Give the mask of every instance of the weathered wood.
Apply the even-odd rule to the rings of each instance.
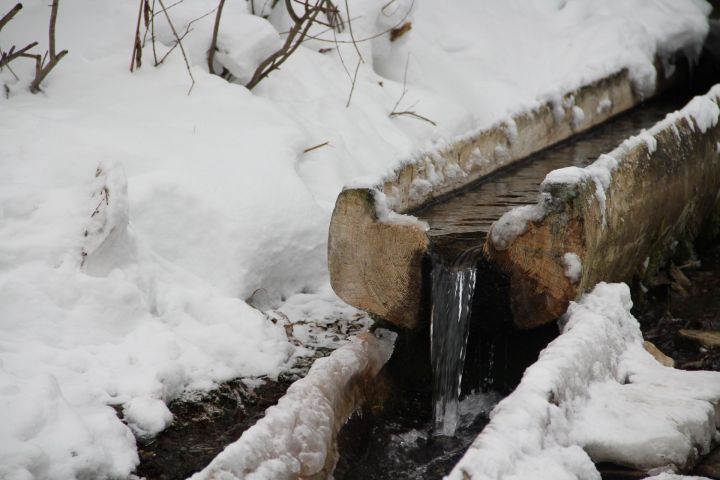
[[[447,194],[512,163],[601,123],[612,117],[633,107],[641,101],[641,97],[634,92],[631,79],[625,69],[555,99],[546,101],[535,109],[516,115],[511,119],[457,141],[441,151],[427,153],[402,166],[382,184],[381,188],[396,211],[407,212],[418,208],[432,200]]]
[[[407,163],[377,187],[387,195],[389,204],[395,211],[406,212],[459,188],[542,149],[598,124],[636,105],[642,99],[634,92],[628,72],[623,70],[554,100],[549,100],[533,110],[516,116],[512,119],[459,141],[440,151],[418,157]],[[328,257],[331,282],[336,293],[347,302],[396,324],[411,328],[417,325],[420,301],[421,275],[421,259],[427,249],[428,239],[424,232],[412,226],[382,223],[377,220],[373,197],[373,188],[346,190],[338,197],[330,226]]]
[[[488,256],[508,272],[511,278],[510,295],[515,324],[522,328],[531,328],[553,320],[565,311],[569,302],[601,281],[628,281],[636,274],[645,274],[637,269],[642,265],[656,266],[679,242],[694,238],[700,231],[705,219],[719,215],[720,181],[720,159],[718,148],[720,125],[716,125],[703,132],[688,117],[678,116],[655,132],[656,146],[651,148],[643,141],[628,142],[610,154],[619,164],[604,195],[604,207],[591,178],[576,185],[550,184],[544,188],[551,197],[544,203],[550,209],[541,220],[530,223],[526,232],[517,237],[506,249],[500,249],[489,237],[485,247]],[[582,272],[577,282],[573,284],[565,275],[564,255],[569,252],[576,253],[582,262]]]
[[[424,231],[419,226],[384,223],[379,220],[376,213],[374,193],[366,189],[344,190],[338,197],[331,221],[328,246],[328,263],[333,290],[347,303],[368,311],[400,326],[411,328],[416,326],[420,305],[420,292],[422,281],[421,266],[422,258],[427,250],[428,240]]]

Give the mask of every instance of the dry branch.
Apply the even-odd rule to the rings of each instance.
[[[0,19],[0,31],[23,7],[21,3],[17,3],[11,10]]]
[[[208,69],[210,73],[215,74],[214,68],[213,66],[215,53],[217,49],[217,40],[219,29],[220,21],[225,1],[226,0],[220,0],[219,4],[217,8],[213,30],[213,33],[210,48],[208,52]]]
[[[304,148],[303,153],[308,153],[315,150],[329,145],[329,141],[326,141],[322,143],[305,149]]]
[[[50,72],[68,52],[68,50],[63,50],[56,54],[55,41],[55,29],[57,18],[57,14],[59,6],[59,0],[53,0],[51,7],[51,14],[49,28],[49,50],[41,60],[39,55],[33,56],[36,60],[36,74],[34,79],[30,86],[30,90],[34,93],[40,91],[40,85]],[[29,56],[25,54],[22,56]]]
[[[136,25],[132,55],[130,67],[130,72],[133,72],[135,68],[140,68],[142,63],[142,43],[140,39],[140,29],[141,21],[143,13],[146,9],[146,0],[140,0],[139,9],[137,18]]]
[[[304,14],[299,17],[292,9],[291,0],[286,0],[286,4],[287,8],[295,22],[291,28],[282,47],[267,58],[258,66],[251,79],[245,86],[249,89],[254,88],[258,83],[269,75],[273,71],[277,69],[293,54],[302,43],[305,37],[320,13],[325,10],[322,6],[326,0],[317,0],[315,4],[311,6],[308,0],[304,2],[305,9]]]
[[[181,51],[185,62],[186,67],[192,83],[188,91],[188,95],[190,94],[195,84],[195,80],[192,74],[191,68],[185,51],[183,46],[181,37],[178,34],[169,16],[162,0],[158,0],[159,3],[164,13],[173,34],[176,40],[176,45],[179,45]],[[189,24],[188,28],[187,32],[189,32]]]

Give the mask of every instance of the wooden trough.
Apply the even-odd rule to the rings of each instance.
[[[698,234],[703,220],[717,214],[720,169],[716,143],[720,139],[716,123],[708,128],[698,128],[698,120],[690,115],[677,117],[657,129],[655,148],[639,141],[611,153],[619,166],[613,171],[602,202],[592,179],[577,184],[545,183],[543,214],[528,222],[526,230],[502,248],[490,241],[484,246],[487,257],[510,277],[510,297],[515,325],[529,329],[557,318],[572,300],[600,280],[628,281],[647,256],[653,266],[678,239]],[[536,109],[433,154],[424,155],[397,171],[394,177],[373,188],[347,189],[338,196],[329,233],[328,260],[331,282],[336,293],[346,302],[402,327],[413,328],[419,323],[423,260],[431,243],[422,224],[383,214],[389,208],[399,213],[409,212],[542,149],[596,125],[638,104],[642,99],[634,93],[629,75],[623,71],[570,93],[557,102],[548,101]],[[573,282],[566,275],[565,253],[576,254],[583,266],[580,278]],[[717,104],[717,98],[712,92],[704,98]]]

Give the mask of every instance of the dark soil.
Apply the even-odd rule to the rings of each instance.
[[[672,280],[669,274],[661,273],[657,286],[648,291],[645,300],[639,303],[635,313],[640,322],[645,339],[655,344],[661,351],[674,359],[676,368],[691,370],[709,370],[720,371],[720,349],[706,349],[697,342],[680,337],[678,333],[679,329],[720,330],[720,244],[701,253],[699,257],[699,265],[691,263],[681,270],[692,283],[684,292],[676,291],[671,284]]]
[[[213,458],[227,446],[239,439],[243,432],[263,417],[266,409],[275,404],[293,382],[305,375],[316,358],[330,353],[319,349],[316,356],[300,360],[289,373],[282,375],[276,380],[264,379],[262,385],[250,389],[240,378],[222,384],[213,391],[186,396],[170,403],[169,407],[174,416],[173,424],[147,443],[138,440],[140,463],[135,474],[148,480],[183,480],[207,466]]]

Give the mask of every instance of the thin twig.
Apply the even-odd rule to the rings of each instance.
[[[361,53],[354,35],[352,24],[352,22],[348,22],[350,36],[354,47],[358,55],[361,62],[364,63],[364,60]],[[349,8],[348,0],[345,0],[346,11],[347,13],[348,18],[352,17],[351,16]]]
[[[21,3],[17,3],[11,10],[0,19],[0,31],[23,7]]]
[[[347,108],[351,105],[350,104],[355,87],[358,73],[362,60],[361,58],[358,58],[358,62],[352,79],[352,83],[351,88],[346,105],[346,109]]]
[[[175,37],[183,56],[187,70],[192,82],[187,94],[190,95],[191,92],[195,84],[195,80],[192,74],[191,68],[185,51],[180,38],[171,20],[163,3],[163,0],[158,0],[168,22],[170,26],[172,32]],[[188,26],[188,33],[189,31],[189,24]]]
[[[410,56],[408,54],[406,62],[403,78],[403,89],[401,94],[390,113],[388,117],[403,116],[408,116],[422,120],[427,122],[433,125],[433,126],[437,126],[437,123],[430,119],[426,117],[419,114],[413,110],[409,110],[398,111],[397,109],[401,102],[404,98],[407,93],[407,77],[408,73]],[[414,104],[409,108],[412,108],[416,105]]]
[[[406,62],[404,71],[403,80],[403,89],[401,95],[393,107],[390,116],[392,116],[392,112],[395,112],[399,105],[403,99],[407,92],[407,77],[410,57],[409,54],[406,58]]]
[[[329,141],[325,141],[325,142],[311,147],[307,148],[304,150],[303,151],[304,154],[323,147],[329,145]]]
[[[0,68],[7,66],[10,62],[19,57],[27,57],[26,52],[36,46],[39,42],[34,42],[21,49],[16,51],[14,46],[7,52],[2,52],[2,55],[0,55]]]
[[[145,0],[140,0],[135,32],[134,39],[130,68],[130,72],[133,72],[136,67],[139,68],[141,67],[142,48],[142,44],[140,38],[140,27],[141,23],[142,15],[144,8]]]
[[[192,32],[191,28],[192,24],[214,13],[216,9],[214,9],[209,12],[191,21],[186,25],[186,29],[180,38],[181,41],[184,40],[187,35]],[[165,60],[174,50],[180,44],[176,40],[173,45],[169,49],[157,62],[155,66],[161,65]]]
[[[158,64],[158,60],[156,48],[156,44],[155,27],[154,29],[155,23],[155,4],[156,0],[153,0],[152,9],[152,13],[150,21],[151,37],[152,48],[154,64],[156,67]]]
[[[419,114],[418,114],[414,111],[395,111],[391,112],[390,117],[399,116],[410,116],[418,119],[423,120],[433,125],[433,126],[437,126],[437,123],[430,119]]]
[[[222,12],[224,6],[225,0],[220,0],[216,13],[212,37],[210,48],[208,52],[208,69],[211,74],[215,74],[214,67],[213,65],[215,53],[217,49],[217,40]],[[253,5],[254,10],[254,4],[251,0],[251,5]]]
[[[415,0],[413,0],[408,10],[405,14],[394,26],[376,34],[364,38],[352,40],[339,40],[336,42],[332,39],[328,39],[317,36],[326,33],[329,29],[319,33],[316,35],[306,35],[306,40],[316,40],[322,42],[333,43],[342,43],[346,44],[355,43],[357,44],[372,40],[374,39],[390,33],[394,29],[402,25],[409,16],[414,6]],[[354,20],[361,17],[356,17]]]
[[[341,64],[344,70],[347,75],[349,80],[352,80],[352,76],[346,65],[343,57],[341,51],[339,44],[338,45],[337,42],[335,47],[337,51]],[[337,40],[337,36],[334,30],[333,29],[333,34],[336,40]]]

